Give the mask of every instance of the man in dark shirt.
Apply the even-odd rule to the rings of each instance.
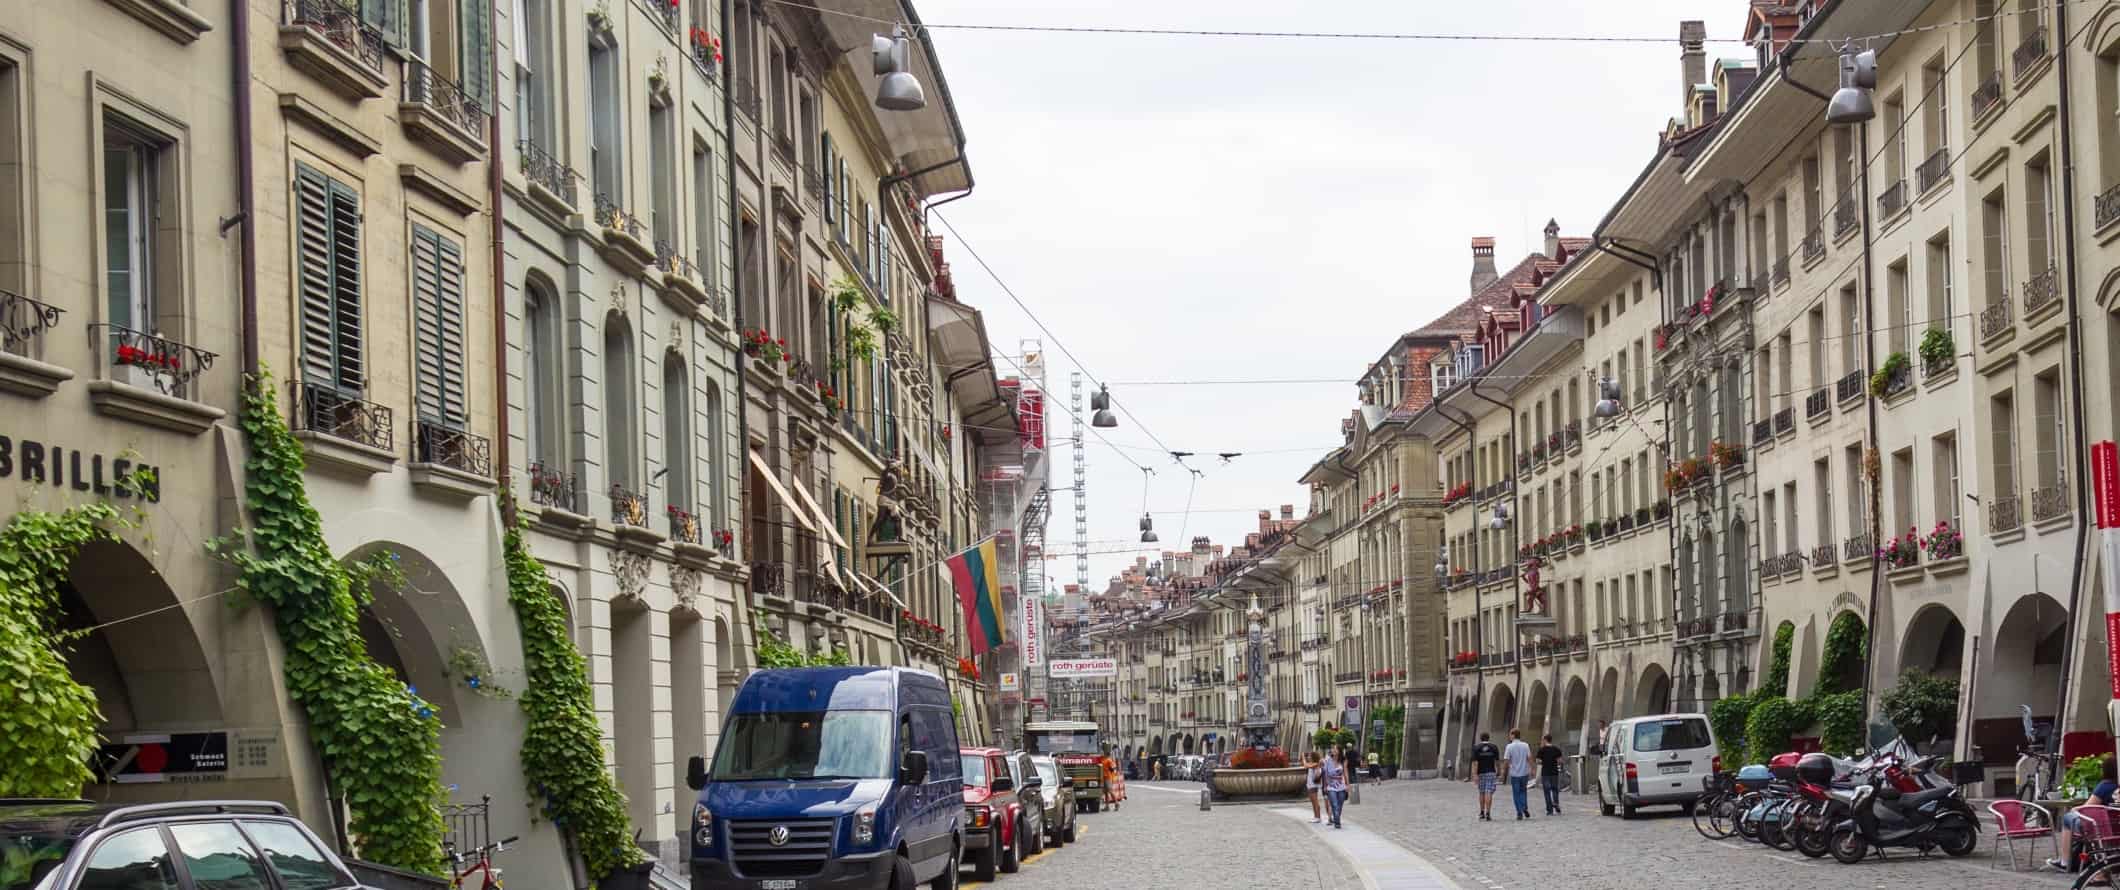
[[[1499,747],[1492,743],[1490,733],[1482,732],[1472,752],[1472,758],[1476,766],[1476,777],[1479,794],[1479,821],[1491,821],[1491,804],[1498,782],[1498,763],[1502,756]]]
[[[1552,736],[1548,734],[1542,737],[1542,746],[1534,753],[1538,762],[1542,784],[1544,790],[1545,812],[1549,815],[1560,815],[1561,766],[1564,752],[1554,744]]]

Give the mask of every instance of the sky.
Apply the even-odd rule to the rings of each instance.
[[[1254,0],[915,0],[924,22],[1236,30],[1671,37],[1663,43],[1318,40],[930,30],[966,131],[975,192],[936,211],[959,235],[946,248],[960,299],[982,309],[995,351],[1015,355],[1022,339],[1043,339],[1050,392],[1065,406],[1071,371],[1110,384],[1121,424],[1087,440],[1089,580],[1098,590],[1124,566],[1203,534],[1232,547],[1257,526],[1256,510],[1289,504],[1306,513],[1302,473],[1341,441],[1338,422],[1357,405],[1356,379],[1401,333],[1423,324],[1467,296],[1471,237],[1494,235],[1502,269],[1539,247],[1546,220],[1558,220],[1565,235],[1587,235],[1651,157],[1663,123],[1682,110],[1678,21],[1705,18],[1711,58],[1737,56],[1746,0],[1572,4],[1553,0],[1261,2]],[[1075,582],[1070,417],[1051,410],[1053,488],[1047,573],[1056,585]],[[1162,543],[1138,543],[1146,477],[1145,503]],[[975,251],[1030,311],[1019,308],[971,254]],[[1165,450],[1197,452],[1179,467]],[[1244,452],[1225,465],[1215,452]]]

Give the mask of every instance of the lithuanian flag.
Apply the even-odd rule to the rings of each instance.
[[[971,653],[976,656],[999,646],[1003,641],[1003,604],[998,576],[998,557],[995,539],[990,538],[946,560],[958,598],[963,609]]]

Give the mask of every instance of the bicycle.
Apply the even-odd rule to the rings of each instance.
[[[1696,799],[1691,815],[1694,826],[1701,835],[1711,840],[1725,839],[1735,831],[1735,821],[1739,812],[1734,793],[1734,775],[1728,772],[1720,772],[1703,779],[1703,794]]]
[[[512,836],[507,838],[478,847],[468,853],[461,853],[457,851],[453,842],[444,841],[444,852],[453,864],[453,876],[450,886],[453,890],[461,890],[466,887],[465,879],[476,871],[482,875],[478,890],[502,890],[502,870],[491,863],[492,854],[505,851],[506,845],[517,842],[520,836]],[[472,864],[466,867],[466,860],[472,860]]]

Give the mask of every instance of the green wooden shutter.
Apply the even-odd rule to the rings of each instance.
[[[381,34],[385,40],[395,46],[405,46],[408,41],[407,23],[409,19],[406,9],[406,0],[360,0],[360,15],[363,23]]]
[[[300,306],[300,363],[303,382],[314,384],[335,384],[338,377],[335,344],[336,313],[332,285],[332,254],[330,192],[328,180],[311,168],[298,165],[294,182],[297,278]]]
[[[463,295],[463,258],[460,246],[431,230],[415,225],[413,235],[413,277],[415,305],[416,408],[421,419],[461,429],[466,421],[464,322]]]
[[[492,36],[493,0],[459,0],[461,26],[458,31],[462,41],[459,56],[459,71],[465,93],[484,110],[491,111],[495,106],[493,100],[493,40]]]
[[[362,258],[361,253],[361,216],[359,198],[349,186],[335,180],[329,180],[331,216],[332,282],[335,328],[336,383],[347,393],[359,393],[365,384],[361,295]]]

